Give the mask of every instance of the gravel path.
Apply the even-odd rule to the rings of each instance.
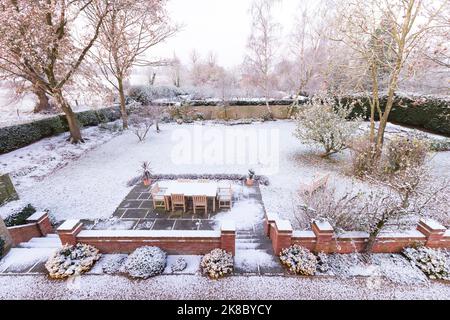
[[[135,281],[119,276],[105,276],[86,275],[67,281],[52,281],[43,276],[32,275],[10,276],[0,276],[0,299],[159,299],[225,299],[356,299],[433,299],[450,299],[450,284],[434,282],[426,285],[416,285],[412,286],[396,285],[379,278],[353,278],[349,279],[329,278],[310,278],[288,277],[235,276],[217,281],[211,281],[203,277],[194,275],[176,275],[160,276],[147,280]]]

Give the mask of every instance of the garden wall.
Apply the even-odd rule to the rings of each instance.
[[[15,246],[23,242],[27,242],[33,238],[38,237],[42,237],[53,232],[53,228],[52,226],[47,212],[36,212],[27,219],[27,224],[18,226],[8,227],[7,230],[9,234],[12,241],[12,245]]]
[[[271,214],[267,214],[264,222],[266,235],[272,240],[272,244],[275,254],[279,254],[284,249],[296,244],[306,248],[314,252],[337,253],[346,254],[363,251],[367,242],[369,237],[367,233],[361,232],[351,232],[335,235],[333,229],[329,223],[325,222],[312,222],[312,231],[305,231],[293,230],[289,221],[280,219],[275,215]],[[421,220],[415,230],[410,230],[399,232],[386,232],[381,234],[377,239],[373,248],[373,253],[399,253],[406,247],[420,245],[424,245],[428,247],[450,249],[450,231],[438,223],[432,220]]]
[[[69,130],[66,118],[63,114],[50,117],[32,122],[5,127],[0,128],[0,154],[6,153],[24,147],[47,137],[66,132]],[[120,118],[120,111],[118,107],[110,107],[96,110],[89,110],[76,113],[79,124],[83,127],[95,126],[104,123],[114,121]]]
[[[97,248],[103,253],[130,253],[136,249],[143,246],[154,246],[159,247],[170,254],[191,255],[203,255],[214,249],[219,248],[226,250],[234,255],[235,251],[235,228],[234,223],[223,223],[220,231],[215,231],[167,230],[83,230],[83,224],[78,220],[66,220],[57,230],[62,243],[73,245],[77,243],[81,243],[91,245]]]

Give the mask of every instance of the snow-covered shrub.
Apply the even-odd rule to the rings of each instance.
[[[405,169],[414,166],[414,167],[423,165],[426,159],[427,154],[430,149],[429,144],[424,140],[413,137],[397,137],[391,140],[390,140],[386,147],[385,158],[385,171],[390,173]]]
[[[26,219],[36,212],[36,209],[30,204],[29,204],[20,211],[8,216],[4,221],[6,226],[9,227],[17,226],[19,225],[23,225],[27,223]]]
[[[330,97],[315,97],[302,107],[301,111],[297,115],[297,127],[294,135],[304,143],[315,145],[322,145],[325,150],[323,157],[327,157],[335,153],[342,151],[348,147],[351,138],[359,127],[362,121],[360,117],[354,117],[351,121],[352,109],[352,105],[345,105]]]
[[[286,266],[288,270],[298,275],[311,276],[315,274],[317,269],[317,264],[318,264],[316,256],[307,249],[302,247],[298,245],[294,245],[290,247],[282,250],[280,254],[280,259],[282,264]]]
[[[0,238],[0,260],[3,257],[5,245],[5,241],[1,236]]]
[[[187,262],[186,261],[183,257],[179,257],[171,266],[171,271],[174,272],[179,272],[185,270],[187,266]]]
[[[140,142],[144,141],[151,127],[153,126],[154,122],[151,118],[136,114],[133,114],[129,116],[129,123],[131,127],[133,132],[138,138]]]
[[[448,259],[444,252],[439,249],[435,249],[424,247],[419,247],[417,248],[405,248],[402,252],[410,261],[420,269],[431,279],[439,279],[450,280],[450,271],[447,259]]]
[[[328,255],[323,252],[320,252],[317,256],[317,270],[323,273],[324,273],[328,272],[330,268],[328,259]]]
[[[234,265],[233,256],[224,250],[220,249],[214,249],[209,253],[202,257],[200,266],[203,274],[208,276],[213,279],[217,279],[225,276],[232,273]]]
[[[166,253],[158,247],[150,247],[148,246],[139,248],[129,255],[125,263],[124,267],[124,271],[134,278],[139,278],[146,279],[150,277],[158,275],[162,273],[166,265]]]
[[[45,266],[49,273],[49,276],[54,279],[63,279],[72,276],[79,275],[90,270],[94,264],[100,257],[99,250],[92,246],[84,244],[78,244],[74,245],[66,245],[56,252],[49,259],[46,263]]]
[[[430,144],[430,150],[436,152],[443,152],[450,151],[450,139],[442,140],[435,139],[431,139]]]
[[[375,155],[376,151],[373,145],[369,142],[369,137],[364,136],[362,137],[357,137],[351,141],[351,155],[352,153],[351,162],[351,174],[360,177],[364,176],[365,174],[373,172],[376,168],[375,161]]]
[[[115,274],[119,272],[121,272],[123,266],[127,258],[127,256],[123,255],[112,255],[107,257],[109,258],[103,263],[102,268],[103,272],[107,274]]]

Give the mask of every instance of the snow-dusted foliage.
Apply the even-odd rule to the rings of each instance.
[[[132,253],[128,257],[125,263],[124,268],[125,272],[130,276],[134,278],[140,278],[144,279],[161,274],[163,272],[166,265],[166,253],[158,247],[142,247],[137,249]]]
[[[405,248],[402,252],[410,261],[420,269],[431,279],[439,279],[450,280],[450,270],[448,262],[447,257],[442,250],[438,249],[434,249],[426,247],[419,247],[417,248]]]
[[[179,272],[185,270],[187,266],[187,262],[186,261],[183,257],[179,257],[171,266],[171,271],[174,272]]]
[[[323,252],[319,252],[321,253],[318,253],[317,258],[318,263],[317,266],[317,270],[323,273],[325,273],[329,271],[330,267],[328,257],[328,255]]]
[[[57,279],[63,279],[72,276],[76,276],[81,274],[90,270],[94,264],[100,257],[99,250],[92,246],[84,244],[77,244],[75,245],[65,245],[52,256],[49,259],[46,263],[45,266],[49,273],[50,278]]]
[[[420,166],[424,164],[430,147],[426,141],[412,136],[413,137],[399,138],[395,138],[390,141],[389,142],[386,147],[385,160],[385,172],[395,172],[399,170],[403,170],[409,167],[416,166]]]
[[[351,138],[359,127],[362,121],[358,116],[349,121],[353,109],[353,105],[345,105],[340,102],[336,102],[335,98],[316,96],[303,106],[297,117],[297,127],[295,132],[295,136],[305,143],[315,145],[322,145],[325,150],[323,157],[327,157],[335,153],[342,151],[348,147]]]
[[[307,249],[302,247],[298,245],[294,245],[290,247],[283,249],[280,255],[280,259],[282,264],[287,267],[289,271],[293,272],[295,274],[306,276],[311,276],[315,274],[317,269],[318,262],[316,256]]]
[[[232,255],[221,249],[215,249],[208,253],[202,258],[200,266],[203,274],[208,276],[213,279],[217,279],[225,276],[232,273],[234,264],[233,257]]]
[[[121,272],[125,262],[127,258],[125,255],[110,255],[104,263],[103,262],[102,268],[103,272],[107,274],[115,274]],[[104,258],[106,257],[105,255]]]

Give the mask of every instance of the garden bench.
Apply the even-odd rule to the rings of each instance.
[[[300,186],[299,193],[304,194],[312,194],[318,190],[325,187],[327,185],[330,175],[331,174],[316,174],[313,180],[310,184],[302,183]]]

